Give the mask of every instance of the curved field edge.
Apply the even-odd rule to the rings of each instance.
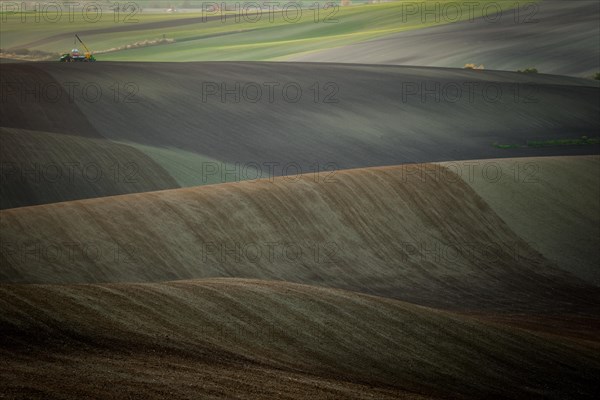
[[[513,10],[497,15],[493,22],[487,17],[396,33],[363,42],[350,44],[338,47],[284,57],[287,61],[310,61],[432,66],[461,68],[468,63],[494,70],[516,71],[534,67],[542,73],[577,76],[592,78],[600,69],[600,28],[597,23],[600,13],[599,3],[583,0],[573,0],[568,2],[557,0],[545,0],[536,2],[517,2]],[[531,52],[531,43],[543,44]]]
[[[278,282],[232,279],[221,279],[147,284],[74,285],[0,285],[0,292],[3,368],[8,367],[15,379],[2,381],[5,387],[21,384],[47,391],[70,386],[63,381],[45,388],[22,375],[37,356],[53,368],[44,372],[44,377],[64,377],[65,365],[90,352],[93,359],[102,355],[101,364],[87,371],[83,390],[90,385],[103,386],[112,377],[113,384],[125,388],[138,385],[155,374],[153,365],[160,360],[176,360],[159,379],[164,391],[174,384],[171,373],[176,368],[188,374],[193,367],[204,370],[204,379],[193,387],[199,392],[223,390],[223,382],[207,375],[220,369],[240,371],[236,378],[247,384],[258,368],[277,371],[277,375],[298,375],[352,382],[373,387],[442,397],[473,398],[488,396],[507,398],[592,398],[598,384],[599,361],[597,353],[521,331],[481,323],[465,318],[393,300],[342,291]],[[129,382],[127,377],[137,369],[144,372]],[[112,364],[113,376],[102,369]],[[253,386],[263,387],[270,385],[254,381]],[[151,365],[142,367],[144,360]]]
[[[469,162],[475,173],[470,174],[465,165],[458,162],[440,163],[454,171],[460,171],[461,178],[476,192],[513,231],[546,257],[554,262],[561,268],[572,273],[593,284],[600,285],[600,270],[597,266],[600,262],[600,156],[580,156],[576,157],[555,157],[473,160]]]
[[[4,209],[113,195],[153,191],[180,187],[171,175],[144,153],[132,147],[100,138],[90,138],[54,133],[0,127],[0,157],[2,161],[0,188],[0,209]]]

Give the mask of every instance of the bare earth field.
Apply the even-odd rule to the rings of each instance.
[[[451,398],[593,398],[599,387],[600,291],[597,278],[598,244],[598,145],[528,147],[527,140],[575,139],[598,132],[598,85],[592,81],[566,77],[463,70],[331,64],[213,63],[167,64],[98,64],[87,67],[52,64],[2,64],[2,82],[14,89],[1,104],[2,206],[0,213],[0,315],[1,391],[10,398],[129,397],[174,398],[378,398],[434,399]],[[339,84],[339,103],[320,103],[309,97],[295,102],[206,99],[205,83],[294,82],[308,89],[314,79]],[[473,83],[509,90],[514,84],[535,87],[536,103],[521,95],[492,103],[481,94],[452,101],[416,95],[404,84]],[[72,93],[49,103],[20,90],[38,85],[64,89],[68,78],[82,87],[91,82],[107,90],[95,102]],[[297,169],[243,177],[241,165],[263,165],[295,164]],[[138,84],[133,103],[109,91],[113,78]],[[353,122],[342,127],[339,118]]]
[[[2,380],[3,393],[26,393],[35,396],[39,389],[53,396],[101,394],[105,397],[116,396],[115,389],[123,385],[128,388],[124,393],[157,397],[199,396],[209,398],[304,398],[309,393],[318,398],[446,398],[449,390],[458,398],[478,398],[485,396],[504,398],[588,398],[598,390],[596,378],[600,365],[596,352],[563,340],[549,339],[522,331],[476,322],[470,319],[393,300],[347,292],[279,282],[227,279],[148,284],[78,285],[70,286],[6,285],[0,289],[3,312],[1,323],[3,338],[3,374],[16,379]],[[84,384],[75,384],[72,376],[85,375]],[[40,374],[40,363],[51,371]]]
[[[404,3],[340,6],[340,24],[317,24],[312,21],[228,24],[186,13],[146,14],[140,24],[120,25],[105,21],[93,27],[79,19],[69,26],[108,49],[96,63],[0,62],[0,399],[436,399],[596,399],[600,389],[600,81],[588,78],[599,70],[598,2],[545,0],[520,9],[520,18],[538,18],[538,22],[513,21],[514,6],[501,0],[505,18],[495,24],[480,19],[430,26],[413,15],[405,27],[399,21]],[[4,26],[2,47],[55,51],[70,43],[73,33],[46,23],[27,25],[12,15]],[[132,48],[120,46],[162,36],[169,44]],[[106,62],[112,60],[264,60],[193,62]],[[461,68],[470,62],[486,64],[484,71]],[[513,72],[531,66],[544,73]]]

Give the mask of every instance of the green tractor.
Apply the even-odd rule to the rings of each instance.
[[[75,36],[78,41],[82,44],[86,51],[83,55],[79,52],[79,50],[75,48],[69,53],[63,54],[60,58],[59,62],[94,62],[97,60],[94,56],[77,34]]]

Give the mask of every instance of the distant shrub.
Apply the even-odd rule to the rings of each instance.
[[[163,38],[159,39],[139,41],[131,44],[123,45],[118,47],[112,48],[105,50],[100,50],[93,52],[96,54],[100,54],[113,52],[130,49],[146,47],[159,45],[172,44],[176,42],[176,39]]]
[[[523,70],[519,70],[516,72],[523,73],[538,73],[538,70],[535,68],[531,67]]]
[[[0,54],[3,57],[16,59],[20,60],[43,61],[53,59],[57,57],[57,53],[51,53],[39,50],[31,50],[24,48],[18,48],[14,49],[0,49]]]
[[[10,51],[12,54],[21,55],[27,55],[31,52],[27,49],[25,48],[15,48],[17,49],[13,49]]]
[[[594,79],[596,80],[600,80],[600,72],[599,72],[595,74]]]
[[[29,53],[32,57],[42,57],[55,56],[55,54],[53,53],[49,53],[44,51],[38,50],[30,50]]]
[[[470,63],[468,63],[464,65],[465,70],[466,69],[481,70],[485,69],[483,64],[480,64],[478,67],[476,64]]]

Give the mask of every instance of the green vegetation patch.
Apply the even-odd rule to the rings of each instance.
[[[549,147],[558,146],[581,145],[594,145],[600,143],[600,138],[589,138],[586,136],[582,136],[581,138],[563,139],[539,140],[531,140],[527,141],[525,145],[513,144],[500,144],[495,142],[492,145],[497,148],[502,149],[527,148]]]

